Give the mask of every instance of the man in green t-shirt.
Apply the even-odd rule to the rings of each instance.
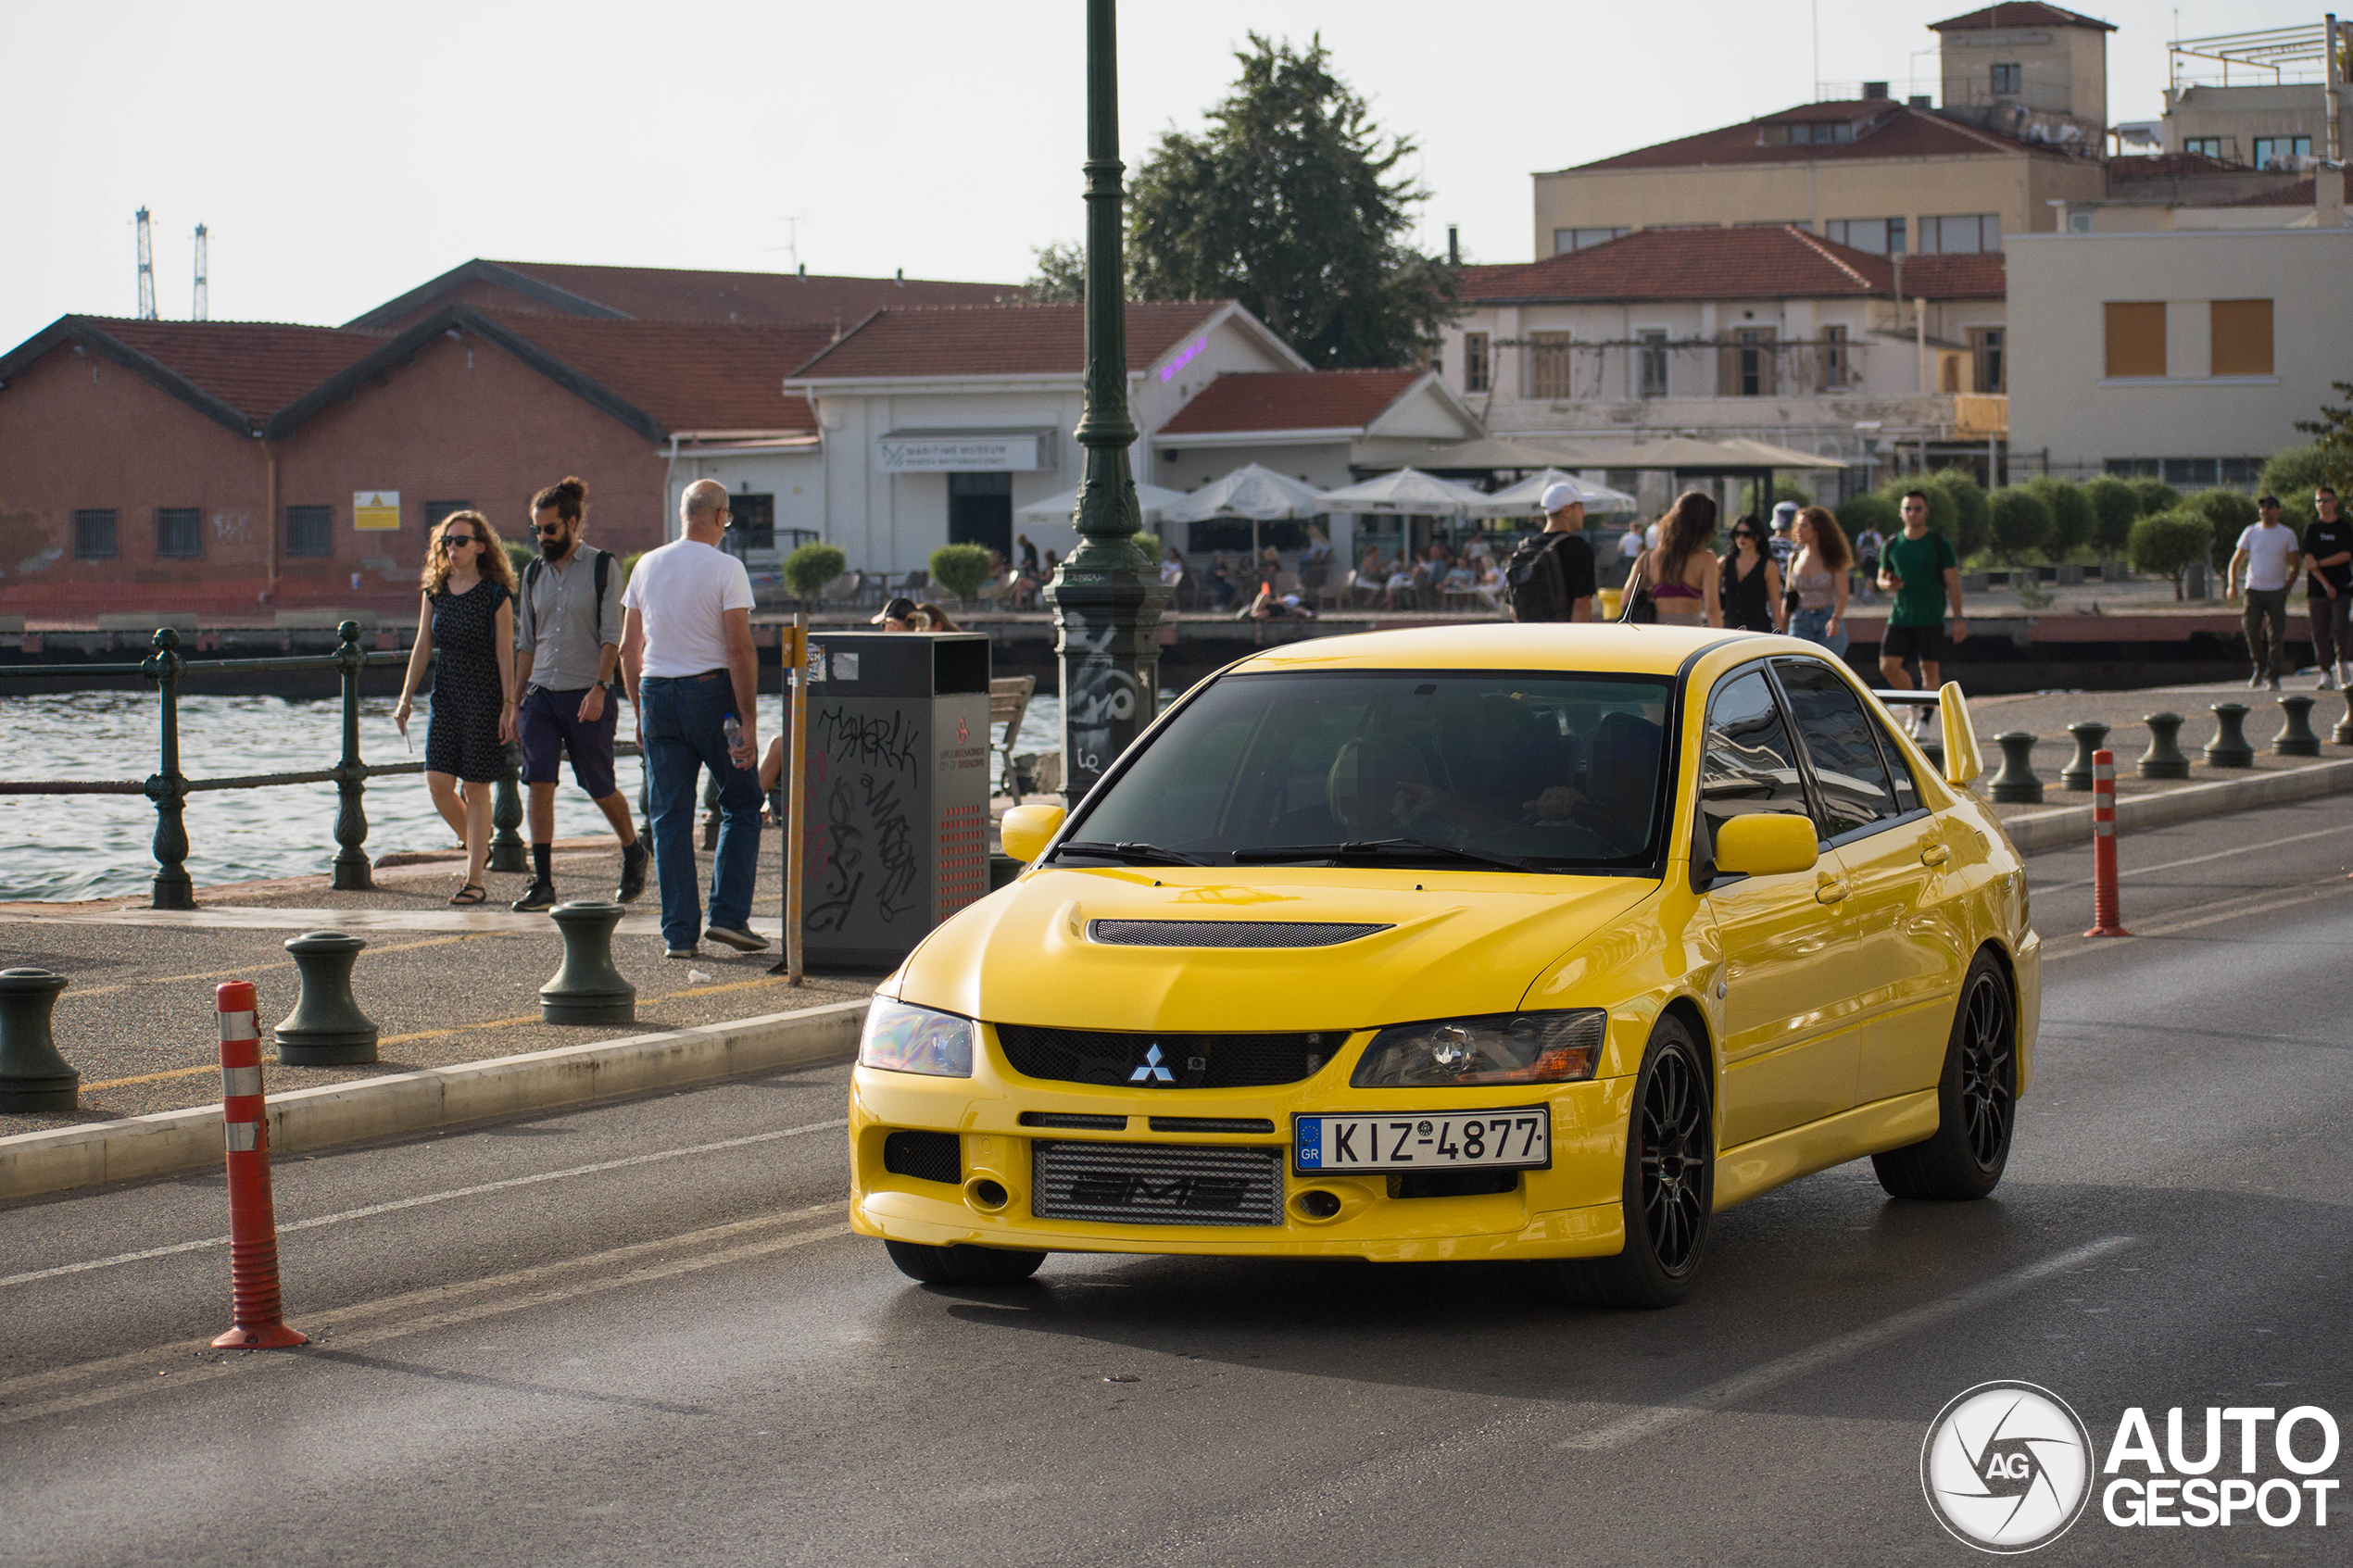
[[[1923,490],[1907,490],[1901,501],[1902,533],[1885,546],[1878,584],[1896,595],[1881,643],[1881,670],[1891,689],[1910,689],[1913,685],[1905,667],[1906,658],[1918,659],[1923,690],[1941,688],[1940,660],[1944,638],[1944,621],[1949,595],[1953,621],[1952,640],[1957,644],[1968,638],[1957,557],[1950,543],[1928,529],[1929,506]],[[1914,709],[1914,732],[1924,731],[1928,709]]]

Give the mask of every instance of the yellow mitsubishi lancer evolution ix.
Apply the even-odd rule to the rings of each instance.
[[[1671,1304],[1692,1286],[1715,1212],[1810,1173],[1869,1155],[1886,1191],[1906,1198],[1981,1198],[2002,1176],[2037,1024],[2040,958],[2020,864],[1990,810],[1963,790],[1980,758],[1957,689],[1942,693],[1942,773],[1843,666],[1793,639],[1651,625],[1495,625],[1319,638],[1253,656],[1194,687],[1132,746],[1073,812],[1021,806],[1005,818],[1005,849],[1029,863],[1017,880],[949,920],[882,986],[866,1022],[851,1091],[852,1223],[916,1280],[966,1285],[1018,1282],[1050,1251],[1533,1261],[1567,1298],[1626,1305]]]

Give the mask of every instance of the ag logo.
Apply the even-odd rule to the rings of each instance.
[[[2093,1463],[2088,1432],[2070,1407],[2046,1389],[2026,1383],[1993,1382],[1969,1389],[1948,1403],[1931,1424],[1921,1455],[1921,1481],[1930,1507],[1942,1525],[1966,1544],[1993,1553],[2012,1554],[2035,1550],[2062,1536],[2081,1515],[2090,1497]]]

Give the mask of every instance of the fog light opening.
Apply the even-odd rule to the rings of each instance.
[[[1009,1194],[1002,1185],[991,1178],[980,1177],[969,1182],[965,1188],[968,1201],[972,1206],[982,1210],[993,1212],[1003,1209],[1009,1201]]]
[[[1297,1207],[1303,1216],[1315,1220],[1327,1220],[1338,1216],[1342,1207],[1341,1199],[1334,1193],[1321,1189],[1312,1189],[1301,1195],[1297,1200]]]

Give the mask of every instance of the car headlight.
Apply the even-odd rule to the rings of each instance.
[[[1466,1017],[1394,1026],[1381,1030],[1367,1047],[1351,1080],[1355,1087],[1462,1087],[1583,1081],[1593,1077],[1604,1045],[1607,1012],[1596,1008]]]
[[[872,1002],[862,1031],[858,1058],[860,1065],[896,1072],[947,1076],[972,1076],[975,1025],[968,1019],[879,997]]]

